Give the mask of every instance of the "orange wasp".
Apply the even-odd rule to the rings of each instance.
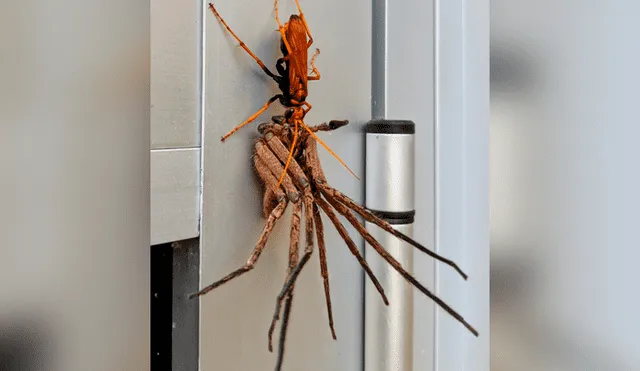
[[[290,148],[289,157],[279,181],[278,186],[282,183],[297,144],[299,127],[301,127],[309,133],[345,167],[355,177],[359,179],[351,169],[302,121],[313,106],[306,101],[308,93],[308,80],[320,80],[320,74],[315,65],[315,60],[320,51],[316,49],[310,61],[312,74],[308,76],[308,50],[314,42],[298,0],[295,1],[299,14],[293,14],[284,25],[280,23],[278,8],[278,0],[274,2],[275,16],[281,38],[280,48],[283,56],[276,61],[277,75],[270,71],[265,65],[230,28],[217,11],[211,2],[208,6],[217,18],[237,41],[242,48],[254,59],[263,71],[277,83],[281,92],[270,98],[265,105],[243,122],[220,138],[223,142],[242,127],[250,123],[266,111],[271,104],[277,100],[285,107],[289,108],[287,116],[289,122],[294,128],[294,137]]]

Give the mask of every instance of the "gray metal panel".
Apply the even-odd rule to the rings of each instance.
[[[366,304],[365,323],[365,371],[413,371],[414,313],[414,297],[422,294],[414,289],[406,280],[375,252],[371,251],[367,254],[366,258],[372,270],[381,282],[390,303],[389,307],[385,305],[375,287],[369,280],[365,285]],[[375,239],[410,272],[413,270],[413,247],[371,223],[365,222],[366,227]],[[394,225],[394,228],[409,236],[413,233],[413,225]]]
[[[151,9],[151,149],[185,147],[194,147],[200,144],[199,116],[198,111],[200,95],[198,51],[200,36],[200,1],[195,0],[177,3],[170,0],[151,0]]]
[[[151,150],[151,245],[181,240],[198,236],[200,192],[199,172],[200,166],[200,149],[174,149],[170,150]]]
[[[256,242],[265,220],[262,216],[262,187],[255,176],[251,158],[257,123],[241,130],[223,144],[220,137],[263,105],[276,91],[275,83],[266,77],[253,61],[224,30],[210,12],[206,14],[206,103],[205,110],[203,214],[201,237],[201,288],[244,264]],[[321,81],[311,81],[309,101],[313,106],[305,121],[314,124],[333,119],[349,119],[351,124],[332,134],[323,134],[322,138],[363,178],[364,137],[360,130],[370,117],[371,45],[371,3],[365,0],[351,1],[334,0],[317,2],[303,0],[301,4],[309,23],[316,47],[322,49],[317,64],[322,76]],[[201,371],[269,369],[275,366],[275,355],[268,352],[266,335],[278,293],[285,279],[290,214],[288,210],[281,220],[254,270],[201,298]],[[325,219],[330,274],[337,341],[332,340],[329,330],[322,286],[316,254],[299,279],[291,319],[284,370],[359,370],[362,366],[362,343],[363,275],[361,269],[329,222]],[[250,48],[270,66],[274,65],[279,47],[278,35],[273,17],[273,3],[269,1],[252,0],[240,2],[219,1],[217,5],[221,14]],[[362,203],[363,184],[355,179],[321,147],[320,154],[330,183]],[[296,9],[292,1],[280,3],[282,18],[286,18]],[[277,103],[258,123],[283,110]],[[349,228],[356,241],[362,245],[354,230]]]
[[[435,128],[434,61],[434,1],[399,1],[377,0],[378,22],[387,22],[375,26],[385,30],[384,42],[379,41],[377,54],[386,56],[384,62],[379,57],[378,68],[385,71],[377,76],[384,81],[375,81],[374,89],[375,99],[381,102],[374,113],[379,116],[391,119],[407,119],[415,122],[415,205],[416,213],[412,237],[428,248],[435,249],[435,220],[434,216],[435,194],[434,188],[435,176],[434,132]],[[414,295],[414,338],[413,365],[415,370],[435,370],[434,352],[436,345],[434,341],[435,333],[435,314],[436,306],[431,299],[415,290]],[[429,289],[435,289],[435,272],[433,259],[420,253],[414,253],[414,276]]]

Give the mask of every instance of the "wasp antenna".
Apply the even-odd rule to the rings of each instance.
[[[308,131],[314,138],[317,141],[334,157],[358,180],[360,180],[360,179],[346,164],[337,154],[331,150],[329,146],[324,143],[310,128],[303,123],[301,123],[304,129]]]

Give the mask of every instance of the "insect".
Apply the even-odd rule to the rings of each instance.
[[[295,123],[295,138],[291,146],[289,160],[292,158],[293,149],[296,144],[298,131],[301,127],[311,133],[302,120],[312,107],[306,100],[308,93],[308,81],[320,80],[320,74],[315,64],[316,57],[320,54],[320,50],[316,49],[311,59],[310,63],[312,70],[312,74],[308,76],[308,50],[313,43],[313,38],[298,0],[294,0],[299,13],[291,15],[288,22],[281,24],[279,17],[278,0],[274,0],[275,17],[281,37],[280,47],[283,57],[276,61],[277,75],[270,71],[266,66],[245,44],[226,23],[213,4],[209,2],[209,7],[216,17],[239,44],[256,62],[264,72],[276,82],[281,92],[273,96],[256,112],[220,138],[223,142],[240,129],[253,121],[268,109],[271,104],[278,100],[285,107],[293,109],[292,117]],[[335,157],[354,177],[359,178],[323,141],[316,137],[319,143]],[[288,163],[279,180],[280,184],[283,179]]]
[[[307,49],[312,45],[313,41],[299,3],[295,0],[300,15],[292,15],[287,23],[281,25],[275,0],[276,18],[281,36],[280,49],[284,56],[275,63],[279,75],[273,74],[234,33],[211,4],[208,5],[218,19],[266,73],[277,82],[281,92],[270,98],[262,108],[222,137],[222,142],[242,127],[253,121],[277,100],[286,108],[284,116],[272,116],[272,121],[257,126],[261,135],[255,144],[254,166],[265,187],[263,206],[266,221],[257,243],[244,265],[189,297],[192,298],[203,295],[253,269],[266,245],[271,232],[289,204],[293,206],[290,231],[289,260],[286,280],[276,300],[276,306],[268,334],[268,348],[273,351],[272,339],[277,322],[281,321],[276,370],[280,370],[282,366],[287,328],[292,304],[295,282],[314,250],[314,237],[317,242],[329,324],[332,337],[336,339],[332,310],[324,234],[324,227],[320,211],[326,215],[376,288],[385,304],[389,304],[383,288],[358,250],[356,245],[339,219],[339,215],[345,218],[379,255],[409,282],[430,298],[477,336],[478,332],[448,305],[428,290],[408,272],[375,240],[358,220],[357,215],[434,258],[452,267],[466,280],[466,275],[454,262],[427,249],[409,237],[401,233],[342,193],[328,184],[318,158],[317,143],[321,144],[355,176],[342,160],[317,136],[315,132],[335,130],[348,124],[346,120],[336,120],[315,126],[307,126],[303,119],[312,106],[306,102],[308,81],[321,79],[314,62],[319,50],[312,55],[311,62],[313,75],[307,75]],[[305,245],[301,258],[299,252],[303,216],[304,224]]]

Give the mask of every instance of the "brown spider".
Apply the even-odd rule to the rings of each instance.
[[[254,165],[266,188],[263,201],[263,210],[267,220],[256,246],[244,266],[190,296],[196,298],[253,269],[267,242],[269,235],[289,203],[293,204],[290,238],[289,262],[286,280],[277,298],[275,310],[268,335],[269,348],[272,352],[272,337],[276,323],[282,315],[276,371],[281,369],[287,328],[292,303],[295,281],[314,251],[314,228],[319,251],[321,273],[323,280],[329,325],[333,338],[336,339],[333,321],[324,237],[324,228],[319,209],[325,213],[380,294],[385,305],[389,304],[383,288],[358,250],[356,245],[339,219],[337,214],[342,215],[377,253],[410,283],[434,301],[477,337],[479,333],[447,304],[428,290],[400,265],[371,235],[359,221],[354,212],[365,220],[374,224],[432,257],[452,267],[466,280],[467,276],[454,262],[427,249],[409,237],[396,230],[392,226],[328,184],[318,158],[315,132],[334,130],[346,125],[348,121],[333,121],[315,126],[306,126],[309,130],[298,133],[295,127],[294,109],[289,109],[285,116],[274,116],[271,123],[262,123],[258,127],[261,136],[255,143]],[[303,213],[305,218],[305,246],[301,259],[299,253],[301,220]],[[285,164],[289,165],[285,173]],[[293,147],[292,154],[288,147]],[[284,171],[284,177],[279,180]]]

